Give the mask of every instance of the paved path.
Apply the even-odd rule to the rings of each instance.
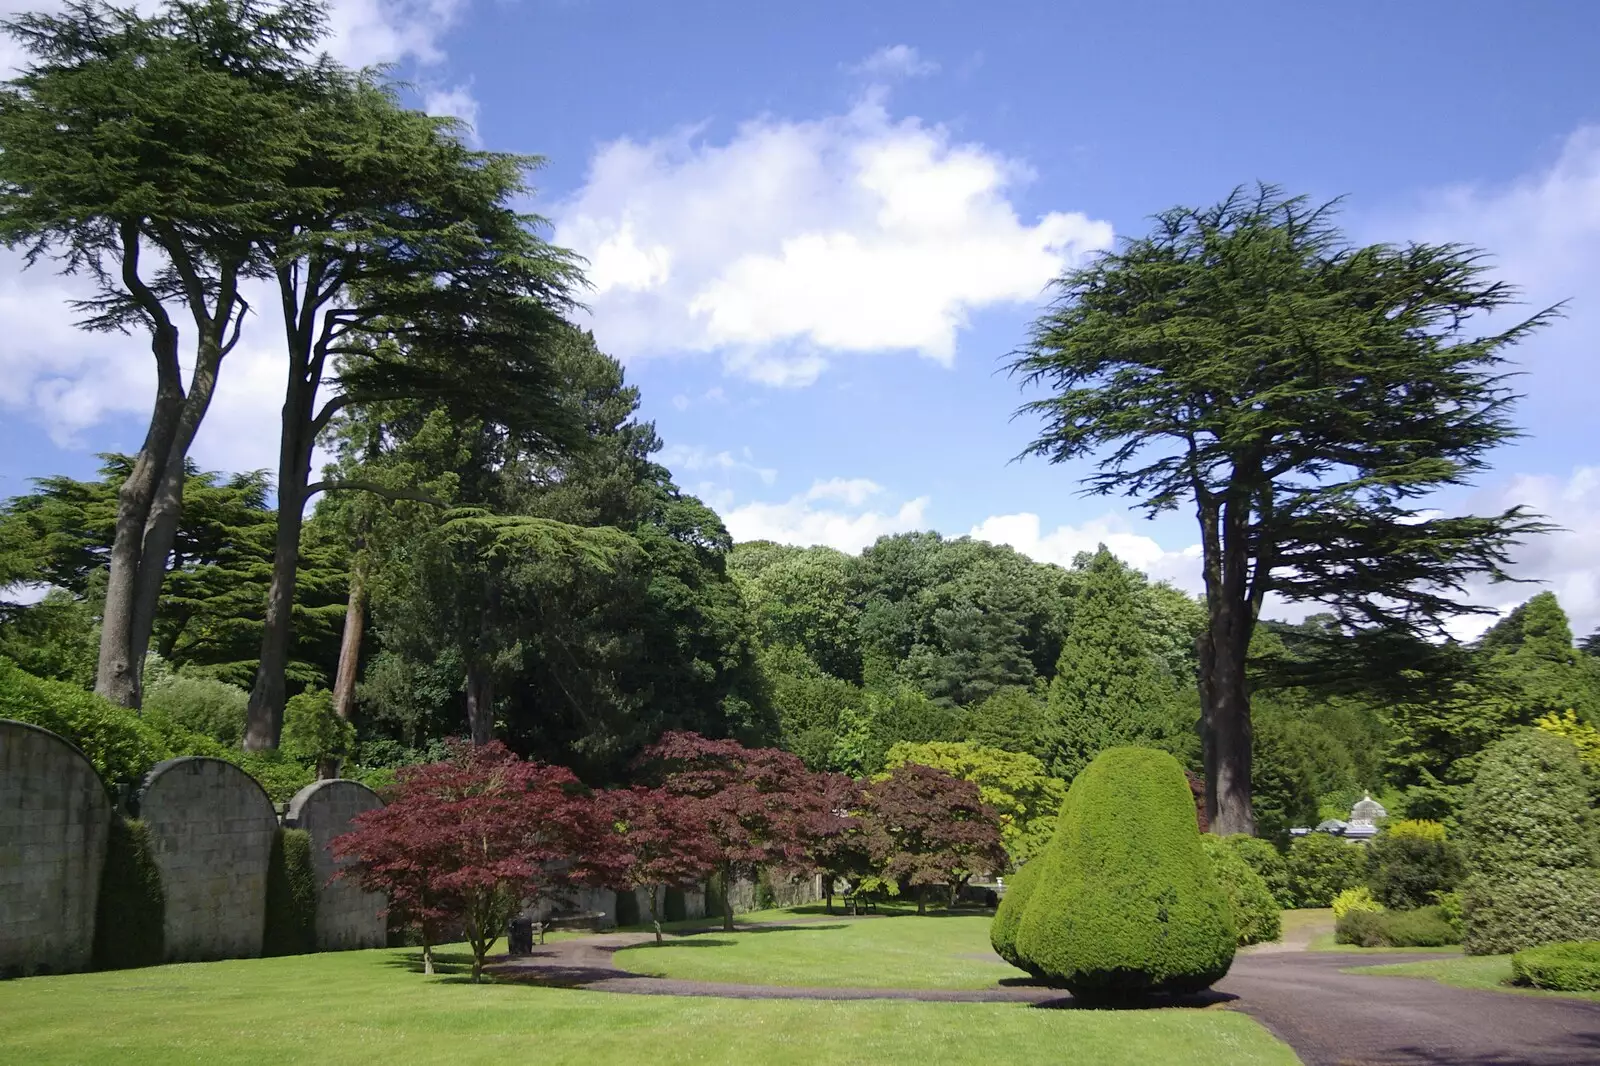
[[[1194,1004],[1215,1004],[1249,1013],[1292,1047],[1308,1066],[1559,1066],[1600,1063],[1600,1002],[1460,989],[1425,980],[1339,973],[1341,967],[1437,958],[1426,954],[1361,955],[1257,949],[1241,953],[1213,995]],[[615,965],[615,952],[654,940],[651,934],[617,933],[579,938],[537,947],[530,958],[497,960],[491,969],[500,977],[614,993],[738,998],[835,1000],[890,999],[942,1002],[1014,1002],[1070,1008],[1072,1000],[1061,991],[1020,983],[973,990],[789,987],[689,981],[634,975]]]

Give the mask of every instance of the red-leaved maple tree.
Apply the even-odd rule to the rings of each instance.
[[[862,803],[862,787],[857,781],[843,773],[810,773],[805,791],[795,797],[794,822],[796,840],[806,859],[807,866],[821,874],[826,913],[832,913],[835,881],[862,876],[872,869],[875,852],[869,825],[856,814]]]
[[[606,880],[620,892],[644,886],[650,894],[649,914],[659,944],[663,940],[659,910],[662,891],[701,881],[720,863],[721,850],[709,832],[705,801],[661,788],[634,787],[603,792],[597,799],[614,832],[603,860],[611,875]]]
[[[723,928],[730,931],[734,928],[730,889],[737,878],[755,879],[763,865],[802,865],[806,859],[797,837],[796,799],[809,794],[808,772],[798,756],[778,749],[750,749],[732,740],[713,740],[691,732],[669,732],[639,757],[638,766],[656,777],[667,792],[701,801],[707,831],[717,850],[716,868],[722,879]]]
[[[982,802],[977,785],[940,770],[908,762],[865,788],[861,813],[872,835],[882,842],[881,875],[886,879],[909,883],[917,892],[919,914],[925,912],[927,886],[943,884],[949,888],[949,901],[953,906],[963,885],[977,872],[1004,869],[1007,859],[1001,840],[998,812]]]
[[[596,859],[606,848],[606,829],[592,799],[569,769],[520,760],[497,741],[481,747],[458,746],[444,761],[401,769],[383,807],[357,815],[352,830],[331,843],[335,856],[352,860],[338,875],[388,897],[388,912],[421,933],[425,972],[433,973],[432,947],[444,933],[460,928],[473,948],[473,981],[480,980],[488,951],[523,905],[562,891],[570,882],[591,880]]]

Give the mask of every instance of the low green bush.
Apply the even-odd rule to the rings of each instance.
[[[1368,883],[1375,898],[1389,908],[1407,910],[1429,905],[1443,892],[1452,890],[1460,881],[1463,871],[1459,848],[1447,838],[1444,826],[1439,821],[1397,820],[1386,826],[1368,846]]]
[[[1444,920],[1449,923],[1454,931],[1457,941],[1461,940],[1464,933],[1464,918],[1462,898],[1459,892],[1454,891],[1440,893],[1437,898],[1437,905]]]
[[[315,924],[318,886],[312,863],[311,838],[307,831],[279,828],[275,835],[270,853],[266,889],[266,917],[262,953],[268,957],[311,953],[317,950]]]
[[[142,706],[145,714],[160,713],[184,731],[209,737],[226,748],[237,748],[242,740],[249,694],[239,687],[211,678],[187,676],[166,671],[147,670]]]
[[[1341,891],[1332,901],[1331,905],[1335,919],[1340,919],[1350,912],[1362,910],[1366,911],[1381,912],[1387,909],[1384,905],[1373,897],[1369,889],[1363,885]]]
[[[1209,834],[1201,834],[1201,842],[1211,863],[1213,874],[1228,900],[1240,946],[1275,941],[1281,936],[1281,909],[1264,881],[1245,860],[1240,853],[1225,840]]]
[[[1271,841],[1243,834],[1235,834],[1222,838],[1258,874],[1281,909],[1294,907],[1294,899],[1291,889],[1287,863],[1283,854]]]
[[[1557,943],[1516,952],[1512,957],[1513,982],[1518,985],[1549,990],[1574,992],[1600,991],[1600,940]]]
[[[335,714],[331,693],[325,689],[311,687],[289,699],[286,704],[280,749],[289,757],[314,767],[319,760],[326,758],[347,759],[357,745],[354,725]]]
[[[279,750],[231,751],[224,753],[223,757],[238,766],[260,783],[274,803],[287,803],[297,791],[316,780],[314,769],[286,756]]]
[[[114,816],[111,823],[105,863],[102,872],[92,953],[94,968],[102,970],[123,969],[161,964],[164,953],[164,896],[159,870],[155,862],[147,827],[140,821]]]
[[[1292,840],[1286,859],[1290,890],[1295,906],[1303,908],[1328,907],[1339,892],[1365,883],[1367,858],[1364,846],[1329,834],[1314,832]]]
[[[79,747],[108,784],[135,784],[151,766],[173,755],[163,736],[133,712],[115,705],[97,695],[69,683],[35,677],[8,660],[0,659],[0,717],[30,723],[51,731]]]
[[[1407,911],[1350,910],[1336,922],[1335,939],[1337,943],[1369,947],[1435,947],[1453,944],[1457,940],[1455,931],[1436,906]]]
[[[1084,1001],[1116,1001],[1154,993],[1191,993],[1208,987],[1228,972],[1237,944],[1229,902],[1213,875],[1198,833],[1192,793],[1179,762],[1165,751],[1120,746],[1102,752],[1076,779],[1018,927],[1014,951],[1032,968]]]

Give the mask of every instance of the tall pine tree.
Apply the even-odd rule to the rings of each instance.
[[[1102,545],[1087,565],[1082,589],[1072,611],[1068,630],[1049,695],[1049,715],[1053,735],[1051,772],[1069,780],[1103,749],[1122,744],[1159,745],[1173,733],[1173,689],[1150,646],[1133,575]]]

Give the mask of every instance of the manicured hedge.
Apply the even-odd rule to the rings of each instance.
[[[1016,951],[1016,935],[1031,893],[1045,862],[1045,856],[1041,854],[1019,868],[1009,877],[1005,892],[991,921],[991,943],[996,953],[1007,962],[1022,969],[1030,969]]]
[[[1460,814],[1471,874],[1462,885],[1465,950],[1470,954],[1507,953],[1551,943],[1600,939],[1600,871],[1595,868],[1595,829],[1582,767],[1570,740],[1536,729],[1523,729],[1489,747]]]
[[[1104,752],[1079,774],[1018,927],[1014,950],[1029,967],[1086,1001],[1116,1001],[1152,993],[1186,993],[1204,989],[1227,974],[1237,943],[1228,901],[1213,876],[1200,841],[1192,795],[1180,765],[1169,753],[1121,746]]]
[[[159,870],[154,861],[148,830],[142,822],[117,816],[112,819],[98,902],[92,956],[94,968],[102,970],[122,969],[161,964],[164,954],[164,897]]]
[[[1454,944],[1457,938],[1455,930],[1436,906],[1407,911],[1350,910],[1336,922],[1335,939],[1337,943],[1369,947],[1434,947]]]
[[[311,838],[307,831],[280,828],[275,835],[270,855],[266,891],[267,900],[263,955],[280,956],[316,952],[315,924],[318,886],[312,864]]]
[[[1513,982],[1521,986],[1560,991],[1600,991],[1600,941],[1558,943],[1516,952],[1512,957]]]
[[[1292,839],[1286,859],[1290,892],[1297,908],[1317,908],[1330,906],[1334,897],[1343,890],[1365,884],[1367,855],[1364,845],[1324,833],[1315,832]]]
[[[1281,909],[1263,880],[1227,840],[1203,833],[1200,839],[1212,867],[1212,873],[1228,900],[1240,946],[1275,941],[1281,936]]]

